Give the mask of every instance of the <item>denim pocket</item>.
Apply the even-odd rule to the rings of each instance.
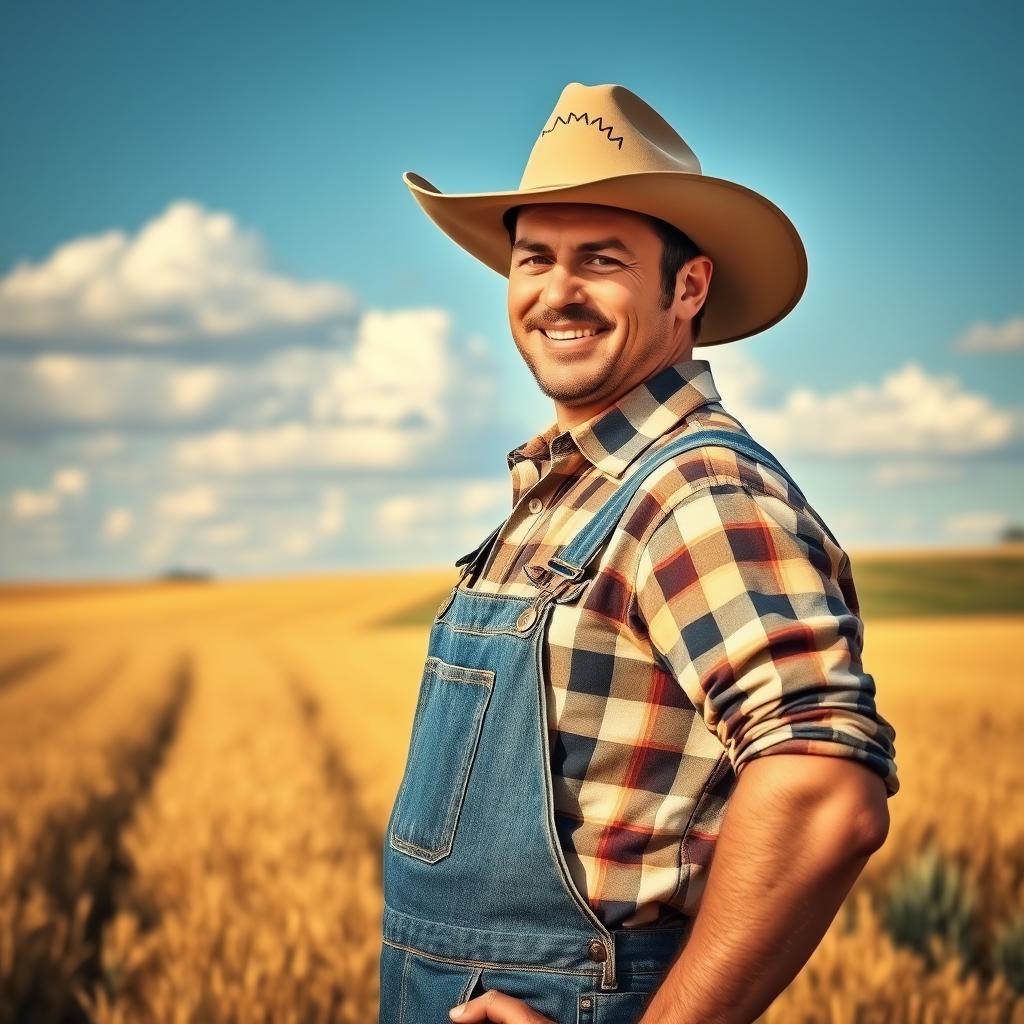
[[[477,750],[485,712],[493,690],[495,675],[493,671],[450,664],[430,655],[426,661],[414,718],[408,758],[391,819],[390,844],[396,849],[430,864],[450,854],[474,759]]]

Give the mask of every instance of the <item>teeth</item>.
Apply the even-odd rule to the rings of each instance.
[[[571,340],[594,335],[600,332],[601,329],[594,328],[592,329],[581,329],[570,331],[543,331],[551,340]]]

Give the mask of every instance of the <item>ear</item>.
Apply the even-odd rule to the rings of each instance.
[[[705,255],[699,255],[683,264],[677,273],[672,309],[678,321],[691,321],[706,301],[713,271],[713,261]]]

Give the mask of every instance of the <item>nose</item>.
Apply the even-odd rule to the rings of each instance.
[[[544,276],[544,287],[541,297],[542,301],[552,308],[556,309],[571,304],[581,303],[581,283],[578,277],[567,267],[559,263],[554,263]]]

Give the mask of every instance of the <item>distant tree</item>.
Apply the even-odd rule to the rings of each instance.
[[[1001,543],[1024,541],[1024,525],[1015,524],[1011,524],[1004,528],[999,538]]]
[[[157,579],[176,582],[187,581],[207,581],[211,579],[213,574],[209,570],[195,569],[191,569],[172,566],[157,575]]]

